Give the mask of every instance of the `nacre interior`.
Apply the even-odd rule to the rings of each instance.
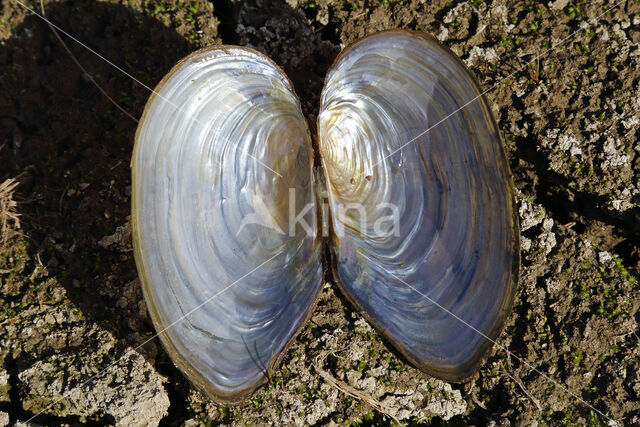
[[[289,187],[296,190],[296,212],[312,200],[312,150],[308,129],[289,81],[266,57],[248,50],[237,48],[211,48],[192,55],[176,66],[160,84],[147,105],[137,133],[133,161],[133,228],[136,259],[149,311],[165,347],[179,368],[204,391],[221,401],[233,401],[250,392],[264,377],[265,372],[297,330],[312,306],[321,282],[320,246],[315,236],[315,210],[309,210],[306,220],[314,229],[309,235],[299,225],[291,236],[288,229]],[[268,168],[279,171],[280,177]]]
[[[137,264],[148,308],[163,345],[185,375],[219,404],[242,400],[263,383],[313,309],[325,270],[332,270],[336,282],[351,302],[414,364],[427,373],[446,380],[462,381],[474,374],[503,325],[512,303],[519,259],[518,230],[511,177],[502,142],[490,110],[474,78],[456,56],[429,36],[405,31],[390,31],[368,36],[343,52],[329,71],[321,97],[316,148],[320,164],[314,166],[314,149],[300,105],[289,80],[267,57],[249,49],[230,46],[210,47],[192,54],[176,65],[160,84],[148,102],[138,128],[132,164],[133,186],[133,238]],[[322,219],[330,222],[328,237],[317,230]],[[329,202],[328,216],[320,206],[324,196]]]
[[[327,177],[333,228],[337,236],[333,241],[335,277],[351,299],[411,361],[442,378],[460,381],[475,372],[482,349],[492,344],[485,336],[492,335],[507,312],[512,294],[511,276],[518,255],[511,179],[497,127],[474,79],[460,60],[434,40],[405,32],[388,32],[368,37],[344,52],[329,73],[322,95],[319,119],[320,151]],[[354,203],[362,204],[365,215],[348,205]]]

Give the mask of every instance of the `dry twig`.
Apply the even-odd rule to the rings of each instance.
[[[520,388],[525,394],[529,399],[538,409],[538,410],[542,412],[542,408],[538,400],[528,391],[519,377],[514,372],[513,375],[509,372],[509,370],[513,371],[510,353],[507,359],[508,366],[509,364],[509,369],[504,371]]]
[[[343,381],[336,378],[322,368],[324,361],[329,354],[335,355],[338,350],[334,351],[323,351],[317,356],[314,365],[315,369],[322,378],[337,389],[350,396],[364,401],[373,408],[385,415],[396,421],[397,425],[401,425],[399,421],[395,416],[391,415],[388,409],[383,404],[372,397],[360,391]]]

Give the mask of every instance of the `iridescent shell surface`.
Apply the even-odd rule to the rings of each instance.
[[[133,210],[132,221],[136,260],[148,309],[165,348],[185,375],[218,402],[233,402],[247,395],[259,384],[310,311],[321,283],[320,245],[313,231],[309,234],[299,226],[290,234],[288,229],[289,187],[296,189],[296,211],[312,201],[312,150],[308,129],[289,81],[267,57],[246,49],[213,47],[194,53],[176,65],[160,84],[148,102],[137,132],[133,160]],[[309,210],[306,221],[315,228],[315,211]]]
[[[313,309],[325,268],[332,271],[336,282],[358,309],[415,365],[433,376],[459,382],[474,374],[501,329],[513,298],[518,265],[518,230],[511,178],[502,142],[490,110],[474,78],[454,54],[426,35],[392,30],[367,37],[343,52],[329,71],[322,94],[318,125],[317,150],[322,163],[313,169],[314,154],[309,131],[290,82],[268,58],[249,49],[229,46],[207,48],[184,59],[164,78],[149,101],[137,132],[133,160],[133,225],[136,260],[151,318],[169,355],[188,378],[217,402],[228,403],[243,399],[261,384]],[[325,187],[330,213],[322,216],[320,189]],[[320,218],[329,221],[329,236],[320,236],[317,230]]]
[[[458,58],[434,39],[416,33],[393,31],[367,37],[343,53],[328,74],[322,96],[318,124],[321,156],[327,177],[334,238],[332,242],[333,264],[336,279],[348,296],[406,357],[427,372],[444,379],[459,381],[467,378],[475,372],[486,350],[498,333],[510,308],[518,259],[518,233],[511,177],[497,126],[474,78]],[[349,209],[350,204],[361,204],[363,210]]]

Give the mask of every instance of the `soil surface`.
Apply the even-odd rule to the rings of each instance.
[[[44,21],[13,0],[0,2],[0,382],[0,426],[29,419],[38,424],[204,425],[217,424],[383,424],[530,425],[640,423],[640,108],[640,1],[556,1],[551,2],[372,0],[247,1],[215,0],[46,1],[44,11],[55,24],[104,57],[100,58],[65,35],[72,57]],[[451,385],[419,373],[378,336],[330,282],[324,286],[318,307],[268,384],[243,405],[217,408],[185,380],[156,340],[140,290],[130,242],[130,158],[136,126],[150,91],[178,59],[201,47],[218,43],[248,45],[272,57],[291,77],[310,122],[314,122],[325,72],[341,49],[365,35],[391,28],[423,30],[447,44],[476,74],[502,128],[517,189],[522,232],[522,268],[513,312],[492,354],[471,383]],[[28,7],[40,8],[40,2],[28,1]],[[19,182],[12,191],[9,179]]]

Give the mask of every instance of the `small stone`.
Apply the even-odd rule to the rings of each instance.
[[[555,10],[557,11],[561,11],[569,4],[569,0],[556,0],[552,2],[550,2],[550,7]]]
[[[2,369],[0,369],[0,387],[4,387],[9,385],[9,375],[7,371]]]
[[[106,249],[110,249],[112,250],[116,249],[120,250],[124,252],[131,251],[131,232],[130,223],[128,222],[123,225],[118,227],[117,227],[116,231],[111,235],[103,237],[98,243],[98,245]]]
[[[557,292],[561,287],[561,282],[557,281],[552,278],[548,278],[545,280],[545,284],[547,291],[551,294],[553,294]]]
[[[548,231],[544,232],[540,235],[539,246],[544,252],[544,255],[548,255],[551,251],[557,244],[556,238],[554,233]]]
[[[61,368],[66,362],[61,357],[53,356],[47,362],[39,361],[18,374],[18,378],[29,395],[37,395],[38,399],[23,402],[24,409],[37,412],[63,397],[66,402],[66,412],[59,415],[89,416],[101,411],[113,416],[117,425],[149,426],[158,424],[167,413],[170,404],[168,395],[163,385],[163,379],[144,357],[129,347],[122,356],[91,381],[83,382],[86,378],[78,378],[78,381],[67,381],[61,373]],[[107,352],[111,346],[105,345],[101,350]],[[111,342],[107,337],[101,342]]]
[[[521,231],[524,231],[541,223],[544,217],[545,213],[544,208],[540,205],[526,199],[522,193],[518,192],[519,206],[518,212],[520,217],[520,221]]]
[[[605,264],[611,261],[612,259],[612,257],[610,253],[606,251],[600,251],[598,255],[598,259],[601,264]]]

